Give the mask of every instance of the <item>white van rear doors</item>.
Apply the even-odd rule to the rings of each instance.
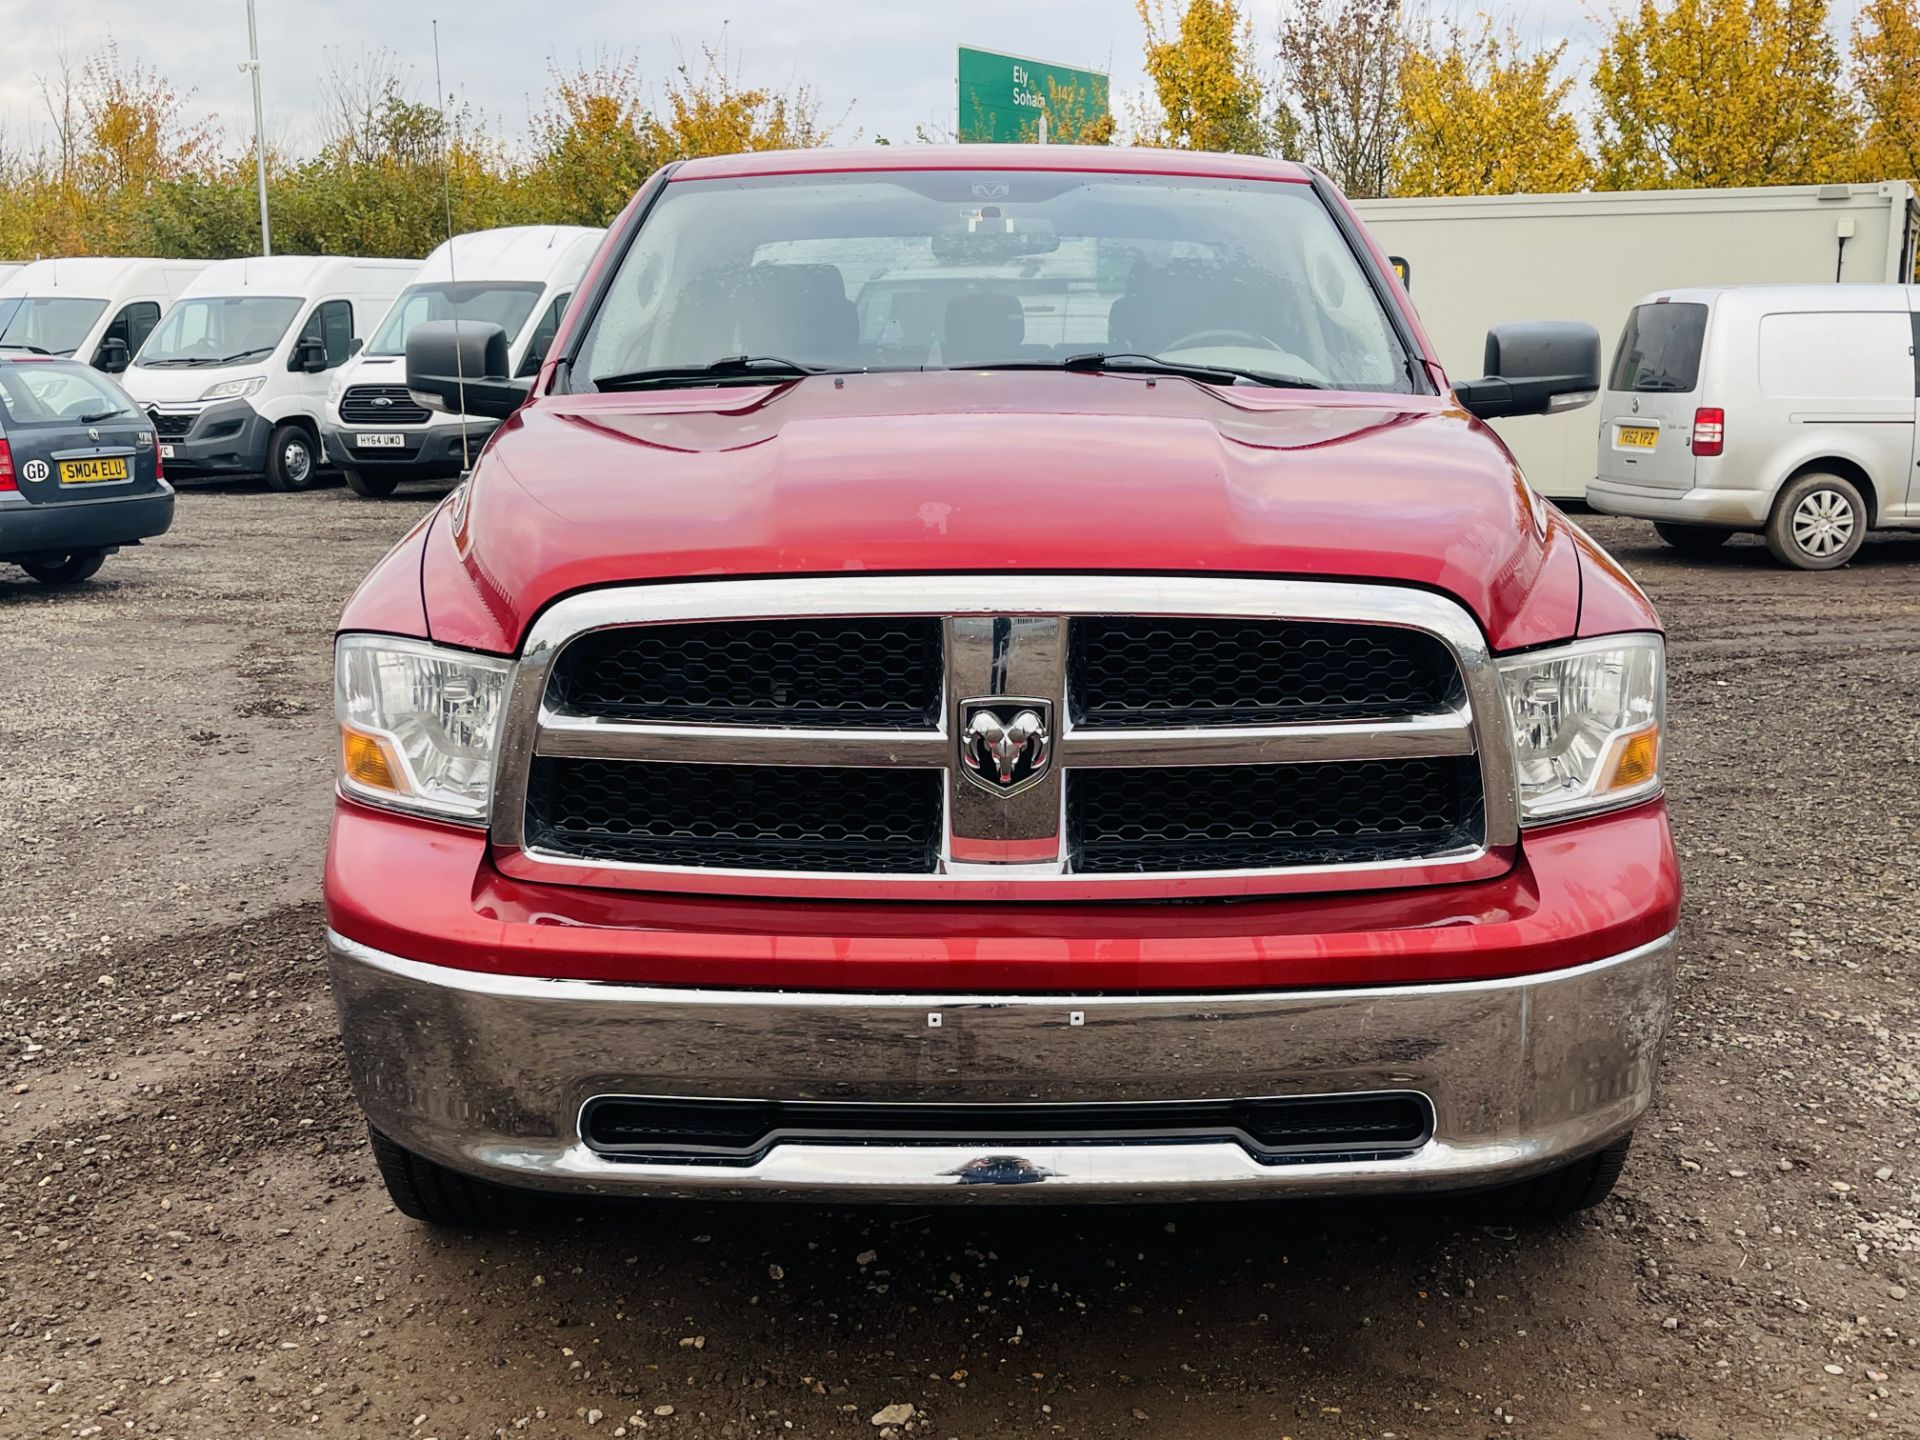
[[[1669,301],[1664,299],[1634,307],[1626,321],[1602,400],[1596,470],[1601,479],[1625,485],[1683,493],[1694,485],[1695,458],[1690,445],[1696,412],[1704,404],[1699,385],[1710,307],[1699,301]]]

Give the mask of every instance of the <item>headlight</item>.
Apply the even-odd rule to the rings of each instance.
[[[1607,637],[1538,651],[1498,661],[1513,735],[1520,817],[1523,823],[1559,819],[1615,807],[1656,793],[1661,786],[1660,758],[1665,702],[1664,643],[1659,636],[1641,634]]]
[[[511,666],[507,660],[445,649],[423,642],[371,635],[341,636],[336,647],[336,711],[341,730],[341,788],[348,794],[378,806],[483,824],[489,815],[494,757]]]
[[[263,387],[266,382],[264,374],[243,379],[230,380],[218,383],[206,390],[200,397],[200,401],[208,401],[249,396]]]
[[[336,410],[344,392],[345,376],[343,372],[337,372],[328,389],[326,397],[327,408]]]

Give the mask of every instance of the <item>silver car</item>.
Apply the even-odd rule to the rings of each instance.
[[[1665,542],[1689,553],[1709,553],[1738,531],[1760,532],[1778,561],[1800,569],[1832,569],[1852,559],[1869,529],[1920,526],[1920,487],[1914,486],[1916,394],[1920,392],[1920,362],[1916,361],[1915,287],[1891,285],[1792,285],[1677,289],[1648,296],[1630,312],[1602,398],[1596,470],[1586,496],[1595,510],[1650,519]]]

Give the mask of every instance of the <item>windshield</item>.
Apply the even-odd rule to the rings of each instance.
[[[143,368],[215,365],[260,359],[273,353],[303,303],[298,297],[243,296],[192,298],[181,301],[166,316],[143,345],[134,363]]]
[[[370,354],[390,356],[404,354],[407,337],[415,325],[427,321],[460,320],[498,324],[511,340],[516,339],[545,287],[539,282],[473,281],[460,283],[440,282],[410,286],[393,305],[368,348]]]
[[[11,297],[0,300],[0,346],[28,347],[57,355],[72,355],[81,346],[94,323],[106,308],[105,299],[59,297]]]
[[[1049,365],[1097,350],[1363,390],[1409,390],[1409,370],[1369,280],[1319,197],[1306,184],[1102,173],[902,171],[671,182],[624,258],[585,339],[573,373],[595,382],[651,371],[697,370],[729,357],[766,356],[829,369],[906,369],[1006,363]]]
[[[0,364],[0,418],[14,426],[65,423],[86,423],[138,413],[126,395],[109,379],[86,366],[71,362],[37,361],[32,363]]]

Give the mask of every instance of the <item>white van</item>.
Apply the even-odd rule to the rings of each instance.
[[[209,265],[203,261],[116,257],[85,257],[33,261],[0,278],[0,348],[16,348],[78,358],[107,373],[119,374],[181,294]]]
[[[1709,553],[1739,531],[1761,532],[1776,559],[1797,569],[1832,569],[1851,560],[1870,528],[1920,528],[1920,485],[1915,484],[1916,395],[1920,393],[1918,289],[1902,285],[1827,284],[1673,289],[1644,297],[1628,318],[1601,401],[1596,473],[1585,494],[1595,510],[1650,519],[1665,542],[1690,553]]]
[[[348,363],[419,267],[416,261],[343,257],[273,257],[226,260],[207,266],[141,348],[121,382],[154,420],[169,477],[264,473],[273,489],[305,490],[316,482],[322,461],[320,425],[330,373]]]
[[[404,351],[407,334],[420,321],[459,319],[499,324],[511,339],[509,362],[515,376],[531,376],[538,370],[574,290],[604,236],[603,229],[525,225],[456,236],[429,255],[363,353],[337,376],[328,394],[325,436],[327,453],[356,493],[372,497],[389,495],[403,478],[442,479],[460,475],[496,426],[496,421],[431,413],[413,401],[406,388]]]

